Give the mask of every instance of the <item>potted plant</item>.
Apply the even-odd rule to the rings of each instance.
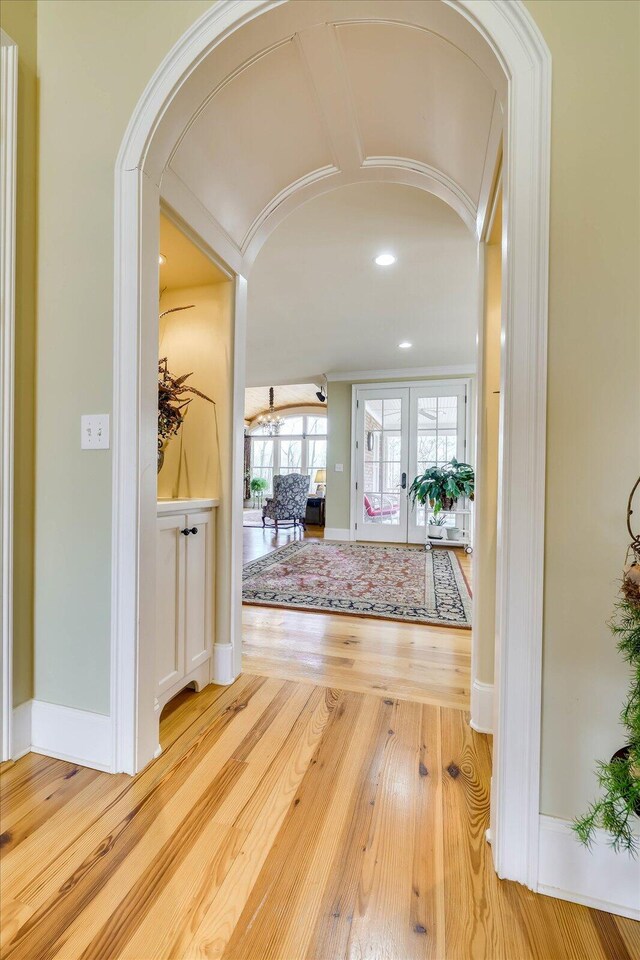
[[[446,517],[433,514],[428,521],[427,535],[431,538],[440,539],[444,539],[447,535],[446,530],[444,526]]]
[[[256,476],[251,479],[250,484],[250,489],[253,495],[254,508],[259,508],[262,504],[264,492],[268,487],[268,481],[263,477]]]
[[[473,468],[468,464],[459,462],[453,457],[449,462],[440,466],[429,467],[424,473],[414,479],[409,490],[409,496],[413,503],[417,502],[423,505],[428,504],[436,519],[441,510],[448,511],[452,510],[458,499],[465,498],[473,500],[475,477]]]
[[[192,397],[185,396],[185,394],[191,394],[209,402],[215,407],[215,401],[195,388],[185,383],[192,373],[185,374],[179,377],[174,376],[168,369],[167,362],[168,358],[160,358],[158,365],[158,441],[157,472],[159,473],[163,466],[165,450],[170,439],[179,432]]]
[[[573,828],[579,840],[589,847],[596,837],[599,828],[609,833],[609,843],[615,851],[624,850],[636,856],[640,851],[640,837],[638,831],[640,823],[640,533],[634,535],[631,527],[632,503],[635,492],[640,489],[640,477],[631,491],[627,509],[627,527],[632,538],[630,546],[631,564],[625,567],[620,595],[616,603],[615,612],[609,626],[617,642],[618,650],[631,668],[630,683],[620,716],[625,732],[626,743],[614,753],[610,760],[598,763],[597,778],[603,793],[590,806],[585,814],[574,821]]]

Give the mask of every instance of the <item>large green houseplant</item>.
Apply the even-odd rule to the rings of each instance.
[[[640,477],[631,491],[627,511],[627,526],[632,539],[630,547],[631,563],[625,567],[620,596],[616,604],[616,612],[609,625],[620,653],[631,667],[629,690],[620,715],[626,742],[608,761],[600,761],[597,766],[597,780],[603,792],[591,805],[585,814],[573,822],[574,829],[580,841],[588,846],[594,841],[598,828],[609,833],[609,841],[614,850],[625,850],[636,856],[640,851],[640,538],[640,534],[634,534],[631,528],[632,504],[634,493],[640,489]]]
[[[416,477],[411,484],[408,495],[414,504],[428,505],[436,518],[441,510],[451,510],[458,499],[465,498],[473,500],[474,496],[475,476],[473,468],[469,464],[460,462],[453,458],[448,462],[442,465],[427,468],[422,475]]]

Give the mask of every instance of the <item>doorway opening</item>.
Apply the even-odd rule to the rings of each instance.
[[[446,197],[469,225],[483,219],[487,197],[472,199],[451,174],[425,158],[391,155],[391,150],[347,137],[325,151],[318,139],[298,136],[301,128],[280,110],[283,121],[309,149],[303,171],[286,165],[301,152],[277,149],[280,185],[255,178],[261,196],[243,195],[243,208],[216,222],[205,209],[226,191],[222,175],[208,196],[184,189],[190,166],[178,148],[206,117],[201,89],[233,93],[224,77],[274,65],[270,57],[298,58],[299,46],[284,39],[301,36],[305,27],[328,22],[357,58],[363,47],[357,35],[360,6],[345,29],[331,20],[331,3],[279,4],[260,2],[239,12],[233,4],[219,5],[192,28],[188,48],[162,66],[136,111],[117,161],[115,397],[112,710],[116,769],[134,770],[145,764],[156,748],[148,734],[149,691],[145,691],[142,666],[152,641],[155,619],[155,585],[141,577],[155,536],[155,489],[148,472],[155,467],[156,344],[148,335],[157,323],[157,211],[161,195],[236,273],[235,296],[232,469],[238,479],[243,463],[242,419],[247,281],[257,251],[278,222],[308,197],[356,179],[406,178]],[[493,796],[496,811],[493,852],[498,872],[536,887],[537,875],[543,529],[539,521],[544,505],[546,288],[548,255],[549,52],[523,7],[488,2],[470,11],[464,2],[451,1],[408,8],[411,38],[430,41],[446,56],[460,50],[468,67],[479,64],[505,108],[505,228],[508,257],[503,300],[504,369],[500,480],[500,570],[498,603],[499,639],[510,655],[497,660],[497,717]],[[240,550],[242,483],[233,483],[230,508],[238,520],[238,534],[232,534],[228,559],[231,614],[225,651],[216,651],[230,681],[239,673]],[[368,49],[377,39],[381,57],[396,49],[382,30],[405,30],[407,25],[369,23]],[[299,97],[302,116],[314,117],[303,84],[287,85]],[[327,117],[336,103],[327,89],[316,97]],[[335,56],[335,47],[307,49],[306,62],[318,55]],[[224,131],[209,130],[209,143],[225,142]],[[382,100],[366,86],[368,100],[379,108]],[[265,153],[253,151],[265,173],[268,168]],[[208,166],[206,147],[193,171]],[[286,143],[270,126],[274,145]],[[386,80],[402,71],[377,71]],[[433,70],[433,75],[446,83],[445,71]],[[229,110],[216,113],[224,127]],[[206,103],[214,110],[222,103],[214,98]],[[255,86],[269,94],[268,83]],[[435,63],[418,52],[421,62]]]
[[[442,467],[455,459],[460,462],[473,461],[472,380],[445,382],[435,380],[412,384],[380,385],[373,387],[354,387],[354,460],[351,523],[355,539],[364,541],[426,544],[427,549],[448,543],[472,553],[471,499],[460,499],[437,518],[428,505],[412,502],[408,494],[413,480],[430,467]]]

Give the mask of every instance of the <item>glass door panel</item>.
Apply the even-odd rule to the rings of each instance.
[[[465,457],[466,443],[466,388],[464,384],[455,383],[448,386],[426,386],[411,388],[411,414],[409,470],[411,481],[430,467],[440,466],[454,458],[463,461]],[[427,507],[416,504],[409,507],[408,532],[408,542],[425,542],[425,525],[430,514]],[[455,515],[447,517],[447,524],[453,526],[456,522]]]
[[[408,389],[392,390],[363,390],[357,396],[357,473],[355,494],[356,510],[356,539],[363,540],[405,542],[407,517],[406,483],[408,459],[407,447],[409,415],[408,405],[409,393]]]

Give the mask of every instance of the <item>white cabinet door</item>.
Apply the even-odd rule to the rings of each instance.
[[[187,537],[181,532],[185,526],[185,515],[158,517],[157,528],[157,611],[156,634],[156,667],[157,695],[161,695],[185,675],[185,594],[184,578],[186,543]]]
[[[185,674],[189,673],[209,658],[212,644],[212,614],[214,583],[214,513],[209,512],[189,513],[185,519],[185,526],[191,532],[183,538],[186,542],[185,580]]]

